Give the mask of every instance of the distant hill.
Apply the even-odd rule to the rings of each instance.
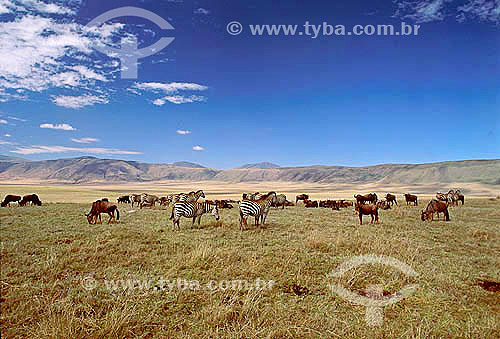
[[[131,161],[108,159],[101,159],[93,157],[81,157],[75,158],[40,161],[12,161],[12,159],[0,160],[0,180],[22,180],[26,179],[73,183],[112,182],[137,182],[167,180],[186,180],[190,181],[215,180],[228,182],[277,181],[331,183],[347,184],[352,183],[368,183],[379,182],[385,184],[410,184],[443,182],[474,182],[478,183],[500,185],[500,160],[476,160],[445,162],[422,164],[385,164],[373,166],[357,167],[335,166],[317,166],[262,168],[238,168],[226,170],[210,169],[197,164],[186,162],[180,162],[172,164],[154,164]]]
[[[247,169],[252,168],[261,169],[280,168],[280,166],[269,162],[259,162],[261,163],[247,164],[246,164],[237,168],[243,169]]]
[[[14,157],[10,156],[0,155],[0,161],[3,162],[17,162],[15,163],[24,162],[28,162],[32,160],[30,160],[18,157]]]
[[[190,162],[185,161],[181,161],[179,162],[174,162],[172,165],[180,167],[195,168],[207,168],[203,166],[202,165]]]

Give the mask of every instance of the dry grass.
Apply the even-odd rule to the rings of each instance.
[[[201,228],[190,229],[190,220],[181,219],[181,231],[171,231],[170,210],[148,209],[127,213],[130,207],[121,205],[121,223],[89,225],[83,214],[90,204],[49,203],[41,207],[14,207],[0,209],[1,254],[0,299],[2,338],[25,337],[202,337],[242,338],[253,337],[355,337],[359,338],[388,337],[455,337],[498,338],[500,334],[500,295],[477,286],[477,279],[500,281],[500,245],[498,231],[500,220],[500,200],[468,199],[465,206],[453,207],[450,212],[451,221],[420,222],[419,212],[426,202],[424,198],[419,207],[402,206],[380,213],[380,224],[360,226],[352,208],[339,211],[288,206],[284,211],[272,209],[265,227],[239,232],[237,209],[221,211],[223,221],[218,223],[210,216],[203,216]],[[273,289],[261,291],[181,291],[109,291],[104,284],[104,279],[156,279],[160,278],[198,280],[202,285],[211,280],[256,279],[275,280]],[[420,287],[413,296],[384,309],[384,325],[370,329],[364,322],[364,307],[351,304],[330,291],[328,283],[339,283],[360,294],[368,284],[382,284],[385,290],[392,293],[409,283],[418,283]],[[338,279],[326,278],[327,274],[350,257],[372,253],[392,256],[408,264],[419,273],[419,278],[409,278],[388,266],[368,265],[356,268]],[[81,279],[91,275],[99,284],[90,292],[82,288]],[[91,193],[116,198],[108,192]]]

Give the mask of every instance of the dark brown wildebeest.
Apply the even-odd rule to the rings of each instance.
[[[433,199],[432,199],[427,206],[425,210],[422,210],[421,217],[421,221],[425,221],[429,219],[433,220],[433,214],[437,212],[438,218],[439,221],[439,213],[444,213],[445,219],[446,221],[450,221],[449,214],[447,209],[448,205],[446,202]]]
[[[284,205],[287,206],[294,206],[295,204],[294,203],[290,201],[286,201]]]
[[[377,205],[377,207],[383,210],[391,209],[391,207],[389,203],[387,202],[389,201],[383,200],[379,200],[376,205]]]
[[[126,204],[130,203],[130,197],[127,195],[123,196],[121,196],[117,199],[117,203],[128,203]]]
[[[32,205],[41,206],[42,206],[42,203],[39,198],[36,194],[32,194],[28,195],[25,195],[19,203],[20,206],[25,206],[29,201]]]
[[[353,206],[353,202],[351,201],[340,200],[339,203],[339,207],[341,208],[345,208],[351,206]]]
[[[8,194],[10,195],[6,195],[3,201],[0,206],[3,207],[9,206],[10,208],[10,203],[12,202],[16,202],[20,203],[21,199],[21,196],[14,195]]]
[[[299,194],[301,195],[297,195],[296,198],[296,202],[297,204],[299,200],[303,200],[304,201],[309,200],[309,196],[306,194]]]
[[[211,204],[215,204],[218,208],[223,209],[230,209],[234,207],[226,201],[228,200],[216,200],[214,201],[216,202]],[[206,201],[208,200],[204,201],[210,203],[210,201]]]
[[[458,193],[457,196],[458,200],[462,202],[462,205],[464,205],[464,195],[460,193]]]
[[[286,195],[282,194],[278,194],[280,195],[277,195],[276,200],[272,203],[272,207],[276,207],[277,208],[281,206],[283,210],[285,206],[285,204],[287,201]]]
[[[369,202],[374,204],[377,202],[378,198],[376,194],[374,193],[370,193],[366,195],[362,195],[360,194],[354,195],[354,197],[358,203],[364,203]]]
[[[305,206],[307,208],[317,208],[318,206],[318,202],[316,201],[304,200]]]
[[[319,207],[330,208],[334,210],[339,210],[338,204],[336,200],[326,200],[324,201],[320,201],[319,203]]]
[[[129,197],[129,199],[132,205],[133,208],[134,204],[135,203],[137,203],[135,204],[140,205],[141,201],[141,195],[139,194],[131,194]]]
[[[372,224],[375,218],[375,222],[379,222],[378,215],[378,206],[374,204],[365,204],[358,202],[355,205],[355,211],[358,212],[360,223],[361,226],[362,224],[362,216],[365,215],[371,215],[371,221],[370,223]]]
[[[117,214],[116,220],[119,220],[119,210],[115,204],[108,201],[98,200],[92,203],[91,211],[87,214],[85,214],[88,220],[89,224],[97,223],[97,216],[102,225],[101,213],[107,213],[110,217],[108,224],[116,217],[114,215],[115,209]]]
[[[418,204],[418,199],[416,195],[411,195],[413,194],[406,193],[405,195],[404,193],[405,200],[408,206],[410,202],[413,202],[416,207]]]
[[[387,203],[391,205],[395,204],[398,205],[397,203],[396,196],[392,194],[388,193],[387,193],[385,198],[386,198]]]

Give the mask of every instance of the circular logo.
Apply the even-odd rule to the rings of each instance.
[[[239,35],[242,31],[243,29],[242,24],[236,21],[231,21],[233,22],[228,23],[227,28],[227,32],[232,35]]]
[[[96,280],[91,276],[87,276],[81,280],[81,284],[84,289],[89,291],[94,289],[95,287],[96,289],[97,284]]]

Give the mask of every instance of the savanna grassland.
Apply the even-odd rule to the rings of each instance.
[[[500,293],[486,290],[476,284],[479,279],[500,281],[500,199],[470,199],[466,197],[465,205],[450,208],[451,221],[422,222],[418,216],[429,200],[423,197],[418,206],[401,205],[380,213],[380,223],[371,225],[367,216],[361,226],[352,208],[335,211],[328,209],[307,209],[302,206],[288,207],[284,210],[272,208],[264,227],[240,231],[237,208],[221,211],[221,221],[205,214],[200,227],[190,228],[191,220],[181,219],[181,231],[173,231],[169,220],[170,208],[137,209],[120,204],[120,222],[106,225],[107,217],[103,215],[103,224],[89,225],[83,213],[89,210],[90,203],[46,203],[41,207],[12,207],[0,209],[1,265],[0,284],[1,338],[28,337],[70,337],[74,338],[103,337],[186,337],[216,338],[346,337],[367,338],[380,337],[441,337],[498,338],[500,334]],[[384,309],[384,324],[379,327],[368,327],[365,322],[365,306],[353,305],[328,289],[331,283],[338,283],[361,295],[368,284],[382,284],[384,292],[395,293],[408,284],[420,284],[413,295]],[[388,265],[365,265],[352,269],[339,278],[328,278],[327,274],[352,257],[367,254],[381,254],[393,257],[411,266],[420,275],[410,278]],[[197,290],[175,288],[171,290],[107,288],[105,280],[156,280],[161,279],[199,281],[201,288]],[[273,287],[263,290],[211,289],[202,288],[211,280],[253,280],[275,281]],[[92,278],[95,288],[86,290],[81,283]],[[66,197],[86,195],[76,188]],[[106,191],[93,192],[100,198]],[[108,193],[108,197],[114,200],[116,196]]]

